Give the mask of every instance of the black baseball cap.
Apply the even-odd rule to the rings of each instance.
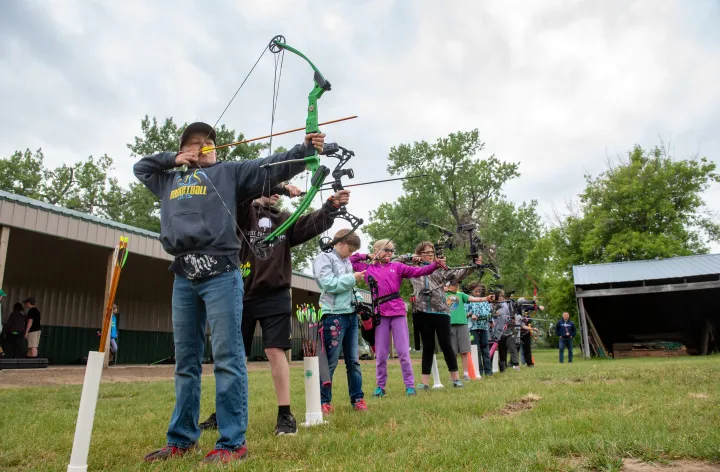
[[[215,144],[216,140],[216,132],[214,128],[208,124],[203,122],[194,122],[186,127],[181,136],[180,141],[180,149],[188,138],[192,134],[199,133],[204,135],[210,137]]]
[[[35,305],[36,299],[35,301],[35,297],[29,297],[24,300],[23,299],[23,303],[29,303],[33,305]]]

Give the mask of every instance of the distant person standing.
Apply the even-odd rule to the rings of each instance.
[[[568,362],[572,364],[573,358],[573,339],[576,333],[576,328],[574,323],[570,320],[570,316],[568,312],[564,312],[561,319],[556,325],[556,335],[560,338],[559,343],[559,362],[564,363],[564,350],[566,346],[568,350]]]
[[[117,365],[117,357],[118,345],[117,343],[118,339],[117,320],[116,316],[118,313],[118,308],[117,304],[113,304],[113,310],[111,320],[110,346],[110,350],[112,355],[112,361],[113,365]]]
[[[7,355],[13,358],[22,358],[22,344],[23,336],[26,325],[25,314],[21,303],[15,303],[11,312],[4,326],[4,331],[7,341],[6,347],[8,347]]]
[[[27,318],[25,332],[25,338],[28,342],[28,348],[27,357],[32,358],[36,358],[38,355],[38,350],[41,332],[41,314],[39,310],[35,305],[36,301],[34,297],[28,297],[23,302],[26,308]]]

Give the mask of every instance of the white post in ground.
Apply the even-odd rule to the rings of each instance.
[[[96,406],[103,369],[103,365],[105,357],[105,353],[91,351],[89,353],[76,426],[70,463],[67,469],[68,472],[79,471],[87,471],[87,462]]]
[[[434,384],[432,388],[442,388],[444,387],[441,382],[437,362],[436,355],[433,355],[433,361],[432,368],[433,380]]]
[[[493,356],[492,363],[492,372],[494,373],[498,373],[499,371],[499,361],[498,352],[496,351]]]
[[[474,369],[477,379],[481,379],[480,365],[479,361],[478,346],[472,343],[471,348],[471,352],[472,358],[474,365]]]
[[[306,407],[305,422],[301,424],[306,427],[324,423],[321,407],[319,366],[319,361],[318,357],[304,357],[304,369],[305,385]]]

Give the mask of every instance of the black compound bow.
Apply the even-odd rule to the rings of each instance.
[[[325,143],[322,154],[331,157],[338,159],[338,163],[331,173],[333,180],[330,184],[332,189],[336,193],[344,189],[341,178],[346,176],[350,179],[354,179],[354,173],[352,169],[343,167],[351,158],[355,156],[354,152],[336,144],[338,143]],[[362,225],[364,220],[348,212],[346,207],[343,203],[337,210],[330,213],[333,218],[340,218],[349,222],[351,226],[351,230],[346,234],[338,238],[322,237],[319,241],[320,249],[324,252],[331,252],[334,246],[345,239]]]
[[[470,259],[470,265],[461,268],[472,268],[477,270],[481,279],[486,270],[490,272],[496,280],[501,278],[496,261],[489,248],[475,231],[477,226],[474,222],[456,227],[458,232],[465,232],[468,234],[469,248],[468,258]],[[480,257],[481,253],[490,261],[482,264],[477,264],[476,260]]]

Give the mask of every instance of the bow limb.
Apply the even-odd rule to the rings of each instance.
[[[311,186],[307,191],[306,197],[301,201],[296,209],[286,221],[264,238],[255,243],[255,248],[265,255],[271,250],[273,242],[288,231],[309,206],[312,200],[318,192],[329,172],[328,168],[320,164],[319,155],[314,146],[306,144],[305,156],[303,160],[306,164],[306,168],[312,172]],[[314,71],[314,86],[308,96],[308,103],[306,125],[306,134],[319,133],[317,103],[324,93],[331,89],[331,84],[324,77],[317,67],[300,51],[286,44],[284,36],[278,35],[273,38],[268,47],[272,53],[276,54],[284,50],[290,51],[305,60]]]

